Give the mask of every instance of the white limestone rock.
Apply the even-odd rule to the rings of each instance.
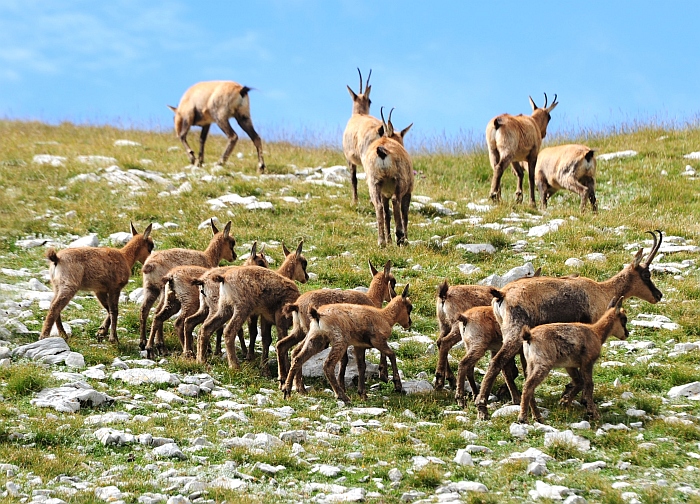
[[[82,382],[73,382],[57,388],[46,388],[39,392],[35,398],[30,401],[32,405],[39,407],[46,407],[55,409],[56,411],[68,413],[75,413],[82,407],[92,407],[99,406],[106,403],[111,403],[115,400],[106,394],[95,390],[89,384]]]
[[[457,464],[467,466],[474,466],[473,461],[470,453],[465,449],[459,449],[456,454],[454,460]]]
[[[121,446],[136,443],[136,438],[133,434],[113,429],[107,427],[103,427],[95,431],[94,435],[104,446],[113,445]]]
[[[564,430],[566,431],[545,433],[545,446],[551,446],[552,444],[561,443],[570,445],[581,451],[586,451],[590,450],[590,441],[580,436],[576,435],[570,430]]]
[[[142,368],[134,368],[117,371],[112,374],[112,379],[116,379],[121,380],[131,385],[154,384],[168,384],[174,386],[181,384],[179,378],[174,374],[170,373],[163,369],[159,368],[150,369]]]
[[[64,166],[67,158],[63,156],[56,156],[45,154],[41,154],[39,155],[34,155],[32,162],[39,165],[48,165],[56,167]]]
[[[79,238],[68,244],[67,248],[88,247],[99,247],[99,241],[97,233],[90,233],[89,235]]]
[[[695,397],[700,395],[700,381],[690,383],[686,384],[677,386],[670,389],[667,394],[669,398],[689,397],[687,398]]]
[[[619,151],[597,155],[596,158],[598,160],[605,161],[613,159],[632,157],[638,155],[637,151],[631,150],[625,150],[623,151]]]
[[[153,449],[153,453],[156,457],[163,458],[176,458],[181,460],[185,460],[188,458],[186,456],[179,448],[176,443],[167,443]]]

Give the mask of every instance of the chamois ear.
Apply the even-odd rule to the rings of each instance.
[[[610,302],[608,306],[608,309],[615,308],[616,313],[619,313],[621,309],[624,298],[624,296],[620,296],[619,298],[613,298]]]
[[[390,271],[393,265],[392,261],[390,260],[389,260],[385,263],[384,268],[384,273],[387,277],[390,273]]]
[[[530,105],[531,105],[533,112],[538,108],[533,99],[529,96]]]
[[[215,224],[212,217],[211,219],[210,217],[210,223],[213,235],[219,232],[218,229]]]
[[[144,231],[143,235],[143,239],[146,240],[147,240],[152,230],[152,223],[150,223]]]
[[[378,273],[378,270],[372,265],[371,260],[368,260],[369,268],[370,266],[371,275],[374,276]]]
[[[232,223],[232,221],[228,221],[224,228],[223,234],[224,238],[228,238],[229,236]]]
[[[303,243],[304,243],[303,238],[299,243],[297,248],[296,251],[296,258],[298,258],[300,257],[302,253]]]
[[[133,222],[130,221],[130,229],[131,227],[132,236],[134,236],[138,234],[138,232],[135,227],[134,228]]]
[[[346,86],[351,97],[352,97],[353,101],[356,101],[358,97],[356,93],[348,86],[350,85]]]
[[[447,299],[446,298],[449,287],[447,279],[446,279],[439,285],[438,290],[438,297],[443,300]]]
[[[252,245],[250,254],[253,258],[254,257],[257,255],[256,249],[257,251],[257,240],[255,240]]]
[[[541,275],[542,267],[538,267],[533,274],[532,277],[540,277]]]
[[[585,158],[587,162],[590,162],[593,158],[596,151],[594,149],[590,149],[585,155]]]
[[[409,285],[411,284],[406,284],[401,295],[404,299],[408,297],[409,295]]]
[[[283,252],[285,256],[285,257],[289,255],[290,253],[290,252],[284,244],[282,242]]]
[[[379,137],[383,137],[384,135],[385,130],[384,125],[378,126],[377,133]]]
[[[367,86],[364,93],[365,98],[369,99],[370,94],[371,90],[371,86]]]
[[[457,320],[465,325],[469,324],[468,323],[468,318],[462,313],[460,313],[457,319]]]
[[[633,267],[637,268],[640,264],[642,259],[643,251],[644,250],[640,248],[634,258],[633,263]]]
[[[400,137],[403,139],[407,133],[411,128],[413,125],[413,123],[407,126],[407,127],[400,131]]]

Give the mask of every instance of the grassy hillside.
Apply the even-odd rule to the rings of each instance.
[[[410,282],[415,332],[436,337],[435,288],[445,277],[452,283],[471,283],[530,261],[547,275],[581,274],[602,281],[619,271],[640,247],[651,242],[646,230],[658,229],[688,245],[700,244],[700,181],[684,174],[687,164],[700,171],[700,161],[682,157],[700,149],[700,130],[641,127],[629,133],[580,139],[600,154],[631,149],[638,155],[598,162],[598,214],[579,214],[579,197],[564,191],[554,196],[547,211],[514,204],[515,176],[504,174],[504,204],[482,211],[470,209],[470,204],[487,205],[491,170],[485,150],[456,155],[432,152],[407,140],[417,174],[414,195],[432,198],[409,214],[408,247],[377,249],[374,213],[365,183],[360,180],[360,206],[350,204],[350,184],[331,188],[283,176],[302,169],[346,164],[341,151],[264,143],[268,175],[257,178],[255,148],[242,139],[225,168],[212,165],[224,148],[224,138],[214,135],[208,140],[205,169],[193,170],[174,135],[112,128],[0,121],[0,266],[11,269],[27,268],[37,278],[47,267],[43,247],[21,249],[15,243],[30,236],[70,241],[70,236],[96,233],[101,240],[118,231],[128,231],[130,219],[140,231],[150,222],[175,222],[179,227],[152,232],[158,250],[173,247],[205,248],[211,234],[196,227],[214,215],[223,223],[230,219],[241,256],[253,240],[269,243],[267,253],[281,263],[281,240],[291,248],[302,237],[310,272],[317,274],[301,291],[325,287],[351,288],[369,283],[367,260],[378,266],[391,259],[400,285]],[[621,367],[596,367],[596,402],[612,404],[601,408],[602,422],[579,434],[591,440],[594,450],[580,453],[566,446],[544,448],[542,431],[519,441],[507,432],[513,417],[477,423],[473,405],[464,410],[464,422],[442,412],[456,409],[451,390],[422,396],[395,396],[385,384],[371,390],[367,405],[389,409],[381,420],[387,428],[366,435],[350,435],[350,427],[333,415],[344,409],[325,390],[327,382],[310,380],[314,388],[308,400],[297,395],[288,403],[310,421],[342,423],[342,436],[328,445],[311,443],[304,446],[319,463],[354,465],[342,484],[380,492],[379,501],[393,502],[411,488],[430,495],[445,481],[474,480],[488,486],[488,494],[465,494],[463,498],[496,502],[522,500],[542,477],[526,475],[526,464],[497,462],[531,446],[543,449],[556,459],[547,466],[556,476],[547,482],[577,489],[590,502],[622,502],[622,492],[634,491],[643,502],[698,500],[679,485],[686,484],[700,492],[697,450],[700,439],[697,402],[664,399],[669,388],[700,379],[697,351],[670,357],[674,344],[700,340],[700,293],[696,253],[682,252],[657,258],[661,263],[691,261],[680,273],[654,273],[653,278],[665,297],[657,306],[636,299],[624,302],[632,320],[641,314],[663,314],[682,327],[674,331],[633,327],[631,341],[653,342],[654,352],[606,347],[600,361],[621,361]],[[99,475],[91,464],[126,465],[118,487],[135,497],[154,488],[128,461],[146,463],[143,452],[101,446],[81,422],[92,411],[46,419],[47,411],[30,405],[32,390],[55,382],[45,367],[17,362],[0,370],[0,418],[0,463],[13,463],[42,477],[44,483],[60,474]],[[88,318],[89,324],[74,327],[70,348],[84,354],[88,365],[110,364],[115,357],[138,358],[138,304],[120,304],[120,347],[97,343],[94,336],[103,314],[94,298],[79,300],[84,309],[66,308],[63,319]],[[277,497],[262,474],[246,497],[252,501],[300,499],[304,481],[333,482],[335,478],[308,475],[308,469],[284,449],[262,455],[216,448],[204,451],[208,465],[235,459],[248,474],[256,460],[288,467],[275,479],[292,493]],[[277,389],[274,379],[261,379],[256,365],[246,364],[239,373],[230,373],[220,361],[204,367],[179,359],[176,338],[168,323],[167,344],[173,352],[162,367],[181,374],[207,372],[248,400],[262,388]],[[189,180],[191,191],[164,195],[165,187],[154,182],[134,192],[128,185],[109,185],[103,180],[70,180],[81,174],[104,174],[104,167],[82,163],[77,156],[113,156],[122,170],[136,169],[156,172],[178,186]],[[556,403],[565,378],[552,375],[535,393],[551,412],[547,423],[561,429],[584,418],[584,408],[563,408]],[[398,351],[405,378],[434,374],[437,356],[420,343],[403,343]],[[451,462],[458,448],[464,448],[463,428],[478,434],[477,441],[495,452],[473,458],[494,460],[494,465],[462,467]],[[213,212],[206,201],[230,192],[273,203],[273,210],[249,210],[235,206]],[[279,432],[290,429],[264,413],[252,413],[249,424],[228,426],[229,433]],[[133,431],[162,426],[165,434],[186,446],[192,430],[186,414],[178,419],[161,419]],[[640,420],[625,413],[630,408],[646,410],[643,427],[596,436],[595,429],[604,423],[629,425]],[[526,236],[528,228],[562,218],[560,228],[539,238]],[[435,456],[447,462],[409,473],[414,455]],[[497,253],[474,255],[456,247],[463,243],[492,243]],[[38,332],[45,313],[34,303],[23,323]],[[39,165],[31,160],[40,153],[66,157],[62,166]],[[583,462],[606,460],[607,467],[598,472],[583,472],[573,458]],[[207,422],[196,427],[214,441],[219,424]],[[241,501],[236,491],[216,491],[209,498]],[[392,488],[386,473],[397,466],[405,477]],[[480,272],[464,276],[457,266],[468,262],[480,268]],[[116,396],[125,384],[107,379],[105,390]],[[683,413],[690,424],[670,424],[662,418]],[[10,346],[36,340],[36,334],[15,335]],[[139,265],[126,290],[127,294],[141,285]],[[585,265],[574,270],[563,263],[570,257],[582,259]],[[190,460],[173,464],[182,473],[197,465]],[[269,396],[277,407],[287,404],[278,391]],[[23,280],[0,273],[0,283],[13,284]],[[409,424],[411,430],[394,431],[392,422]],[[136,409],[144,415],[158,410],[153,404]],[[56,454],[62,464],[42,460],[46,453]],[[603,262],[585,258],[594,251],[605,255]],[[120,138],[139,143],[135,146],[114,146]],[[632,486],[617,490],[611,484],[624,479]],[[430,202],[440,203],[455,214],[445,215]],[[360,460],[348,460],[346,453],[362,451]],[[386,487],[379,490],[371,478],[383,478]],[[152,399],[156,389],[137,390]],[[631,462],[630,469],[617,469],[618,462]],[[417,416],[414,420],[402,415],[407,408]],[[394,341],[408,335],[396,328]],[[19,431],[32,435],[19,439],[11,434]],[[187,404],[195,412],[197,400]],[[283,200],[295,196],[301,203]]]

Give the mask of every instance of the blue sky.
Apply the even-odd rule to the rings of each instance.
[[[498,2],[320,1],[186,2],[151,0],[70,1],[50,2],[3,0],[0,4],[0,117],[126,126],[167,131],[172,128],[172,115],[165,104],[176,105],[186,88],[201,80],[234,80],[257,89],[250,97],[253,121],[263,139],[322,140],[340,143],[340,133],[352,110],[345,84],[358,89],[357,66],[365,74],[372,68],[372,113],[378,115],[380,106],[395,107],[394,122],[399,127],[414,121],[413,142],[473,137],[480,142],[488,119],[500,113],[529,113],[528,94],[541,106],[544,92],[559,95],[560,106],[553,112],[552,131],[600,130],[618,123],[650,120],[676,122],[697,119],[700,108],[700,30],[696,29],[700,13],[699,2],[528,2],[504,0]]]

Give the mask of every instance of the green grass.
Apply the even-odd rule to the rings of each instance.
[[[563,190],[552,198],[546,211],[514,204],[515,178],[510,172],[503,179],[503,203],[482,213],[469,210],[467,203],[487,204],[491,170],[485,150],[466,152],[412,145],[416,182],[413,195],[429,196],[436,202],[454,201],[455,217],[442,216],[429,208],[409,213],[409,247],[377,249],[374,213],[365,183],[359,182],[359,206],[350,204],[350,186],[332,188],[272,177],[246,179],[256,174],[255,148],[243,139],[227,166],[192,170],[178,141],[170,134],[66,124],[51,126],[35,122],[0,121],[0,262],[3,268],[28,268],[36,278],[47,267],[43,248],[23,250],[15,242],[28,237],[57,238],[65,242],[94,231],[101,238],[128,229],[130,220],[141,230],[150,222],[176,222],[178,229],[153,231],[157,249],[180,247],[204,249],[211,235],[196,226],[214,215],[222,222],[231,221],[239,256],[248,252],[248,243],[282,241],[291,248],[303,237],[310,270],[319,278],[299,287],[302,292],[323,287],[346,288],[369,284],[368,259],[378,268],[390,259],[399,284],[411,283],[413,331],[436,337],[435,289],[446,277],[451,284],[470,283],[523,264],[527,258],[547,276],[578,272],[564,264],[569,257],[585,259],[580,274],[602,281],[618,272],[635,251],[624,247],[650,238],[644,231],[658,229],[700,245],[700,182],[681,177],[687,163],[700,170],[699,162],[681,157],[700,145],[700,130],[639,125],[611,134],[581,134],[555,142],[583,141],[600,152],[635,149],[638,156],[598,162],[597,194],[600,212],[579,214],[579,198]],[[682,326],[675,331],[634,328],[630,341],[651,341],[660,352],[648,363],[635,362],[646,351],[630,352],[606,345],[600,360],[621,360],[623,367],[595,368],[595,401],[613,405],[601,408],[602,420],[584,435],[595,449],[584,453],[562,444],[544,448],[544,434],[535,431],[522,441],[508,435],[511,417],[478,423],[472,404],[462,412],[465,422],[443,412],[456,409],[452,390],[415,397],[395,394],[390,383],[370,388],[368,400],[362,405],[353,386],[348,392],[357,405],[387,408],[382,428],[353,436],[324,379],[307,379],[313,389],[307,398],[295,394],[286,403],[277,391],[269,395],[273,408],[289,404],[296,412],[291,420],[282,420],[263,411],[245,410],[249,423],[208,420],[219,415],[208,396],[187,399],[185,406],[165,411],[154,397],[160,387],[131,387],[108,377],[103,390],[114,396],[142,394],[146,397],[130,414],[168,413],[167,417],[113,427],[172,438],[186,448],[197,435],[212,440],[251,433],[323,428],[330,421],[341,425],[342,437],[324,443],[306,442],[307,457],[318,457],[314,462],[355,467],[343,473],[346,485],[375,490],[371,478],[383,478],[382,502],[397,502],[411,487],[431,494],[446,481],[475,480],[490,488],[487,495],[462,495],[465,502],[522,502],[538,478],[526,474],[526,464],[498,462],[531,446],[542,449],[555,458],[548,469],[591,502],[623,502],[620,491],[610,487],[621,476],[632,482],[665,479],[669,486],[632,486],[643,502],[697,502],[697,498],[675,490],[680,482],[700,489],[700,471],[686,471],[698,461],[686,454],[699,451],[698,403],[663,399],[670,387],[699,380],[698,351],[668,358],[675,343],[700,340],[700,285],[697,267],[690,267],[680,276],[656,273],[652,276],[665,298],[655,306],[636,299],[624,302],[631,320],[640,313],[664,314]],[[62,473],[87,478],[113,466],[124,465],[121,489],[137,494],[159,490],[153,477],[133,469],[153,462],[141,446],[105,448],[82,419],[97,412],[86,408],[76,415],[56,414],[30,405],[34,392],[56,383],[45,366],[18,362],[0,370],[0,463],[12,463],[49,481]],[[116,358],[138,356],[138,305],[120,304],[119,347],[97,342],[94,336],[104,313],[94,298],[86,295],[64,310],[64,321],[83,317],[91,322],[75,329],[68,345],[84,355],[88,365],[109,364]],[[270,478],[252,468],[257,461],[288,467],[276,476],[279,487],[297,496],[308,480],[332,483],[334,479],[314,476],[285,449],[261,453],[215,445],[202,451],[208,462],[198,467],[189,461],[168,463],[184,474],[191,471],[209,475],[207,466],[233,460],[260,485]],[[191,192],[162,197],[163,187],[153,184],[136,193],[100,182],[70,182],[75,176],[104,170],[77,162],[76,155],[114,156],[122,169],[154,170],[167,178],[180,173],[194,185]],[[247,402],[262,388],[277,390],[275,378],[261,378],[257,364],[242,362],[241,371],[230,371],[219,359],[202,366],[172,354],[160,365],[183,376],[207,372],[233,393],[236,401]],[[294,168],[345,165],[340,149],[302,147],[284,143],[264,144],[269,175],[293,174]],[[566,379],[551,375],[535,392],[550,413],[547,423],[562,429],[586,416],[582,406],[560,407],[558,399]],[[437,357],[422,343],[407,343],[397,351],[406,378],[434,373]],[[472,217],[525,228],[562,218],[564,225],[540,239],[453,221]],[[237,206],[213,212],[205,202],[229,192],[273,202],[274,211],[248,211]],[[494,453],[473,455],[478,465],[463,468],[452,463],[456,450],[468,444],[459,434],[468,428]],[[281,495],[211,489],[207,498],[232,502],[285,502]],[[638,420],[624,414],[629,407],[647,411],[642,428],[594,435],[603,422],[630,424]],[[461,243],[491,243],[497,250],[493,255],[467,253],[455,246]],[[581,473],[578,464],[564,463],[572,457],[584,462],[605,460],[608,466],[599,473]],[[65,166],[54,167],[31,163],[36,153],[66,156]],[[437,456],[447,463],[412,471],[411,456]],[[224,148],[224,139],[214,134],[208,142],[206,158],[212,162]],[[693,425],[668,424],[657,416],[685,412]],[[165,325],[167,348],[177,353],[178,343],[170,322]],[[393,466],[405,473],[402,482],[391,488],[387,474]],[[283,259],[281,247],[268,243],[266,251],[279,265]],[[469,262],[481,268],[479,274],[463,275],[456,266]],[[141,285],[139,264],[125,290],[127,294]],[[663,261],[697,260],[697,253],[664,256]],[[28,328],[38,332],[44,312],[32,305],[35,323]],[[135,139],[140,147],[114,147],[115,139]],[[94,495],[80,492],[71,501],[92,503]],[[129,398],[97,411],[124,410]],[[605,262],[585,261],[590,252],[604,253]],[[17,335],[16,343],[34,341],[36,334]],[[22,280],[0,273],[0,283],[17,283]],[[349,462],[344,454],[360,450],[362,458]],[[397,341],[408,334],[396,328],[390,340]],[[622,460],[633,463],[626,472],[615,467]],[[281,196],[296,196],[302,204],[284,202]],[[517,240],[528,240],[522,251],[513,248]],[[658,446],[639,450],[640,442],[652,442]],[[198,423],[189,419],[191,413],[207,419]],[[397,422],[409,425],[407,429],[392,429]],[[476,367],[486,369],[486,358]],[[409,409],[417,419],[404,416]]]

